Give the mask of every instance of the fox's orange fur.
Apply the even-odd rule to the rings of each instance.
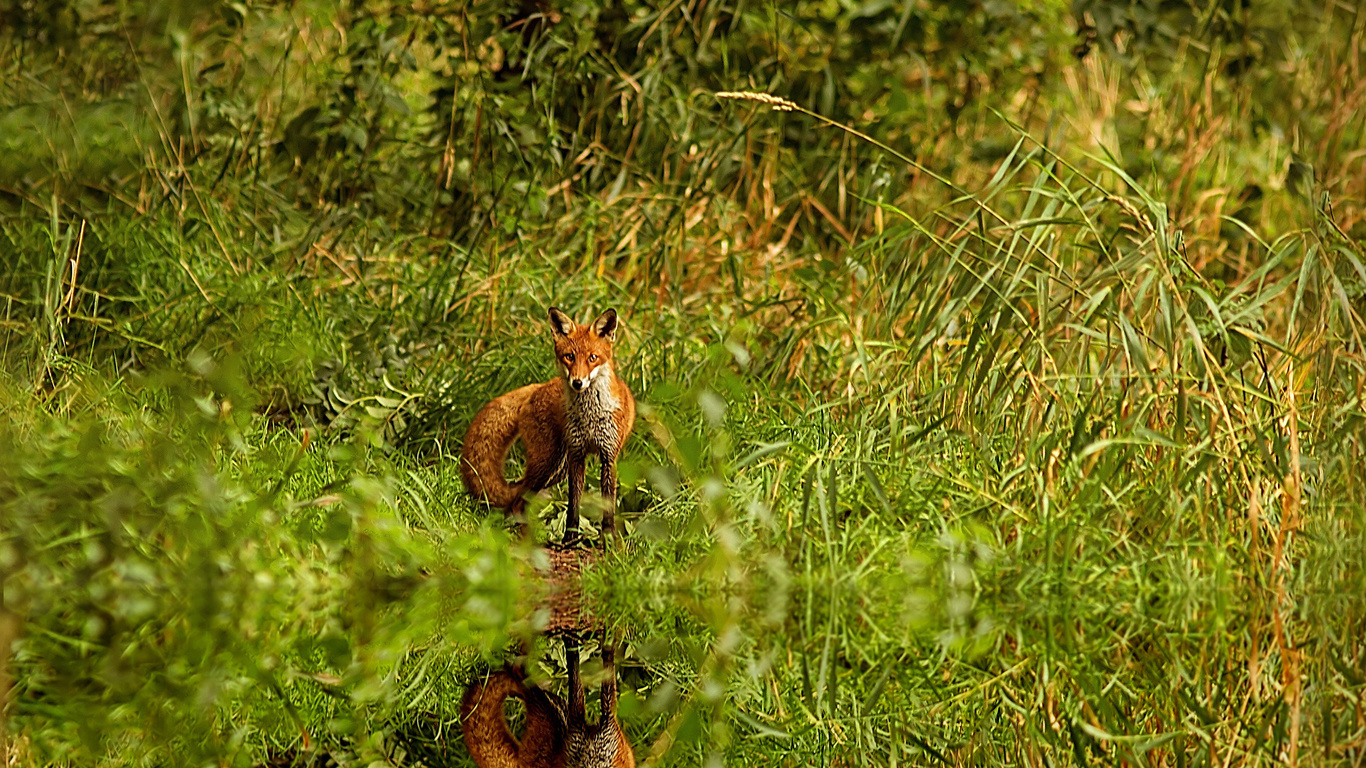
[[[480,768],[634,768],[634,755],[616,717],[617,694],[612,649],[605,647],[602,658],[609,675],[601,690],[601,717],[596,725],[587,724],[585,693],[579,673],[577,649],[567,649],[570,695],[567,703],[554,694],[524,683],[521,669],[512,667],[496,672],[467,690],[462,703],[462,733],[471,757]],[[524,731],[520,740],[513,736],[507,725],[503,705],[509,695],[523,700],[526,714]]]
[[[466,434],[462,454],[462,479],[469,492],[492,506],[504,508],[518,526],[525,526],[525,500],[569,475],[569,505],[565,529],[566,541],[578,536],[580,502],[584,487],[586,458],[591,454],[601,462],[601,490],[605,503],[602,526],[605,535],[613,533],[617,487],[616,461],[634,425],[635,402],[629,389],[613,370],[613,342],[618,325],[616,311],[609,309],[588,325],[577,325],[567,314],[552,306],[549,313],[558,368],[563,376],[544,383],[525,386],[493,399],[477,413]],[[503,473],[507,453],[516,439],[522,440],[526,454],[526,473],[519,481],[509,483]]]

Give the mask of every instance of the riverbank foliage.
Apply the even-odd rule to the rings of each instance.
[[[72,3],[40,1],[0,6],[0,581],[0,721],[7,765],[469,764],[458,737],[460,688],[541,623],[538,556],[467,499],[455,471],[460,437],[477,407],[497,393],[552,376],[544,314],[552,303],[585,318],[610,305],[623,316],[620,373],[645,406],[622,468],[626,542],[584,577],[594,611],[621,641],[622,719],[639,758],[653,764],[1355,765],[1366,755],[1366,509],[1363,406],[1366,293],[1366,16],[1360,3],[1182,2],[637,2]],[[538,534],[558,536],[552,503]]]

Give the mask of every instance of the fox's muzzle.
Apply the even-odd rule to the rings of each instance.
[[[587,383],[585,379],[571,379],[570,381],[571,385],[574,390],[579,391],[584,389]]]

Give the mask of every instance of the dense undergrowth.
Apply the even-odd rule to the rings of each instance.
[[[622,717],[638,757],[655,763],[1351,765],[1366,753],[1362,311],[1366,298],[1361,9],[1357,5],[1128,3],[776,4],[559,4],[21,5],[0,9],[0,288],[5,302],[0,377],[0,690],[6,759],[18,764],[468,764],[457,735],[460,687],[541,622],[535,567],[544,563],[466,499],[453,461],[468,418],[493,394],[552,375],[544,315],[552,303],[584,317],[614,305],[625,319],[618,368],[645,407],[622,467],[626,543],[585,576],[595,611],[624,644]],[[552,507],[539,535],[558,534]]]

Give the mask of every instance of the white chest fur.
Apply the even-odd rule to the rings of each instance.
[[[566,408],[566,441],[571,450],[579,454],[598,453],[615,448],[619,437],[614,414],[622,407],[612,390],[613,374],[609,364],[603,364],[592,371],[588,378],[588,384],[582,391],[575,391],[565,382]]]

